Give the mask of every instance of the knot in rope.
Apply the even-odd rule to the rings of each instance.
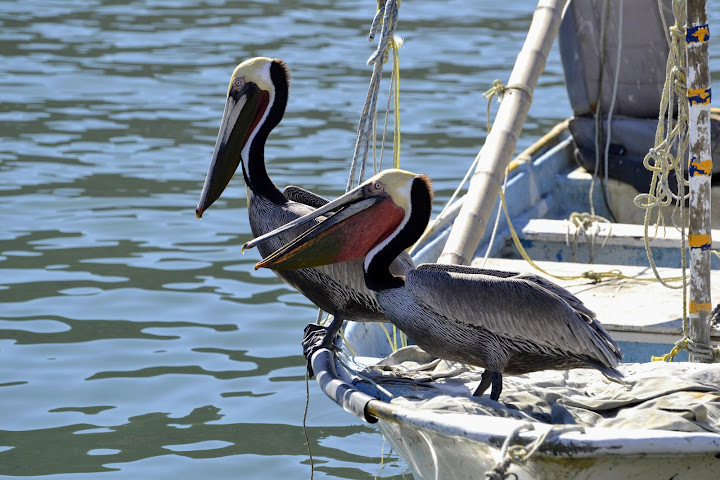
[[[694,355],[700,362],[707,363],[711,363],[720,361],[720,348],[692,341],[688,336],[684,336],[682,339],[677,341],[672,349],[669,353],[659,356],[652,356],[651,361],[667,361],[672,362],[677,354],[682,350],[686,350]]]
[[[519,83],[513,84],[506,86],[498,79],[493,82],[493,86],[484,93],[483,94],[484,98],[492,99],[494,97],[498,96],[498,102],[501,102],[506,91],[510,89],[518,89],[526,92],[532,101],[533,97],[531,89],[526,85]]]
[[[512,475],[517,479],[517,475],[507,471],[512,463],[519,465],[525,464],[534,453],[549,439],[564,433],[575,432],[579,432],[584,433],[584,427],[571,425],[557,425],[550,428],[526,446],[514,443],[517,442],[520,432],[534,430],[534,425],[526,421],[514,429],[506,439],[501,450],[502,459],[492,470],[486,473],[486,480],[504,480],[508,478]]]
[[[517,83],[506,86],[497,78],[493,83],[492,87],[483,93],[483,97],[488,99],[487,110],[487,131],[490,132],[490,109],[492,98],[497,97],[498,102],[501,102],[507,90],[512,89],[516,89],[521,90],[528,94],[528,95],[532,103],[533,97],[532,90],[526,84]]]
[[[609,240],[612,229],[612,223],[604,217],[586,212],[574,212],[570,214],[568,227],[566,233],[566,244],[570,245],[570,225],[575,227],[572,239],[573,259],[577,249],[578,235],[582,234],[590,239],[589,245],[590,251],[590,264],[594,259],[594,250],[596,237],[600,233],[601,229],[600,224],[603,223],[609,226],[608,232],[601,246],[603,249]]]
[[[677,354],[682,350],[686,350],[689,339],[688,337],[685,337],[678,341],[677,341],[669,353],[659,356],[651,356],[651,361],[665,361],[672,362]]]
[[[621,271],[617,269],[614,269],[609,271],[603,272],[595,272],[591,270],[582,273],[582,278],[591,280],[595,283],[599,283],[601,281],[606,278],[623,278],[624,276]]]
[[[634,197],[634,205],[645,210],[643,225],[645,230],[644,240],[649,264],[657,281],[661,283],[664,287],[683,290],[683,305],[687,305],[686,298],[687,279],[686,274],[686,238],[684,230],[686,224],[685,201],[690,194],[685,192],[690,183],[685,177],[684,165],[689,143],[688,125],[689,121],[688,102],[686,96],[686,86],[687,73],[685,27],[687,23],[686,0],[676,0],[672,2],[675,24],[668,28],[669,52],[666,67],[666,77],[661,96],[654,145],[648,152],[643,161],[644,167],[653,174],[647,192]],[[656,266],[648,234],[652,213],[657,209],[655,223],[657,228],[665,225],[664,209],[673,205],[672,220],[682,232],[681,243],[681,285],[672,285],[660,276]],[[682,339],[670,353],[656,358],[665,360],[674,357],[678,350],[687,348],[687,343]],[[687,309],[683,308],[683,337],[687,337]],[[677,190],[673,191],[669,181],[672,173],[676,178]],[[675,221],[676,211],[680,214],[679,226]]]
[[[399,1],[395,0],[386,0],[388,1],[378,0],[378,10],[373,20],[368,38],[369,42],[373,40],[377,31],[380,18],[383,22],[383,26],[381,32],[381,36],[376,50],[369,58],[366,64],[372,65],[381,59],[382,63],[387,63],[389,56],[389,50],[393,45],[393,37],[395,29],[397,25],[398,15]]]
[[[710,363],[718,361],[720,358],[720,351],[718,348],[714,347],[688,339],[687,344],[687,348],[688,352],[694,355],[696,359],[704,363]]]

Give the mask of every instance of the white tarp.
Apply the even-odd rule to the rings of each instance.
[[[401,348],[377,365],[366,370],[361,374],[379,385],[379,389],[366,380],[356,378],[354,383],[357,388],[373,396],[389,399],[387,393],[392,394],[391,403],[414,409],[430,409],[439,413],[462,412],[531,420],[545,423],[622,428],[642,428],[689,432],[709,432],[720,433],[720,365],[697,364],[682,362],[672,363],[656,362],[637,364],[621,364],[620,369],[626,377],[623,382],[611,381],[595,370],[585,369],[537,372],[519,376],[504,376],[500,402],[491,401],[486,394],[483,398],[469,397],[479,383],[482,370],[436,361],[416,346]]]

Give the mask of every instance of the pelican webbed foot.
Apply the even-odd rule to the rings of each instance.
[[[343,323],[343,317],[342,312],[336,312],[330,325],[321,325],[313,323],[306,325],[302,342],[303,350],[303,354],[306,358],[308,374],[312,378],[314,375],[312,364],[312,358],[315,353],[322,349],[326,349],[331,350],[335,348],[334,341]]]

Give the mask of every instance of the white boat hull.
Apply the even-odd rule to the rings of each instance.
[[[554,453],[538,452],[523,465],[511,464],[507,472],[516,474],[518,480],[556,479],[561,480],[606,480],[611,479],[656,480],[660,479],[689,480],[718,478],[720,474],[720,436],[702,435],[658,436],[658,432],[637,431],[608,432],[603,439],[598,429],[589,429],[585,434],[564,434],[565,437],[592,435],[598,446],[592,447],[593,440],[586,438],[587,451],[574,451],[569,446],[565,449],[554,446]],[[485,440],[442,433],[434,429],[419,428],[415,425],[381,420],[378,425],[384,436],[408,464],[417,480],[478,480],[502,461],[501,447],[505,437],[517,424],[517,420],[486,417],[471,419],[464,415],[462,422],[483,423],[478,436],[488,435]]]

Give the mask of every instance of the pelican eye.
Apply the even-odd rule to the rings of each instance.
[[[381,190],[383,186],[383,184],[379,182],[377,182],[374,184],[374,188],[377,190]]]
[[[235,78],[233,82],[234,86],[239,88],[240,86],[241,88],[244,83],[244,79],[242,78]]]

